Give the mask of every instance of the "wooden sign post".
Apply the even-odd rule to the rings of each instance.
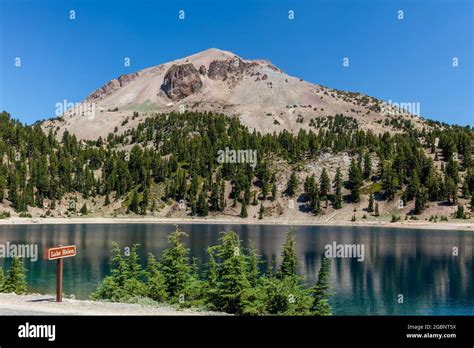
[[[62,302],[62,294],[63,272],[63,258],[76,256],[76,248],[75,244],[70,246],[60,246],[48,249],[47,252],[48,260],[57,260],[57,294],[56,298],[57,302]]]

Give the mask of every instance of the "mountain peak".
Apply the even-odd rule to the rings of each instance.
[[[320,124],[325,124],[337,115],[350,118],[356,127],[363,127],[378,133],[382,131],[382,121],[391,115],[384,114],[382,101],[360,94],[327,88],[286,74],[280,69],[265,60],[248,60],[240,57],[232,52],[214,48],[210,48],[189,56],[122,76],[112,80],[92,93],[83,104],[94,105],[96,111],[93,120],[74,110],[68,110],[58,119],[45,122],[43,126],[63,130],[67,129],[79,138],[86,139],[96,139],[100,136],[105,137],[112,132],[121,132],[134,127],[146,117],[158,113],[181,112],[185,110],[200,112],[210,111],[225,114],[231,117],[238,117],[244,125],[264,133],[278,132],[284,129],[295,133],[302,129],[315,129]],[[401,115],[414,120],[412,115]]]

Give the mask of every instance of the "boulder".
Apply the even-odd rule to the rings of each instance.
[[[194,64],[188,63],[190,64],[174,65],[166,72],[161,88],[170,99],[175,100],[179,100],[187,97],[200,91],[203,85],[203,83],[200,77],[199,73],[193,65]]]

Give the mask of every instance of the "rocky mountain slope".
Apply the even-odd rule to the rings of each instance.
[[[134,127],[145,118],[153,114],[160,113],[191,111],[213,111],[240,118],[242,124],[263,133],[279,132],[284,129],[297,133],[301,128],[309,129],[315,127],[315,120],[340,114],[354,118],[356,125],[366,130],[371,129],[377,133],[387,130],[383,121],[388,117],[393,117],[392,108],[387,104],[374,98],[361,94],[336,90],[307,82],[299,78],[290,76],[266,60],[245,60],[230,52],[214,49],[209,49],[194,55],[125,75],[112,80],[92,93],[88,98],[75,107],[71,108],[58,118],[46,121],[41,125],[45,131],[52,129],[57,131],[59,137],[66,129],[81,139],[95,140],[100,136],[104,138],[111,132],[122,132]],[[403,112],[396,115],[401,119],[409,119],[415,127],[425,123],[421,119],[407,113]]]

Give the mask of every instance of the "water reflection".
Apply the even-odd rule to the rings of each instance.
[[[333,259],[331,267],[333,297],[331,301],[336,314],[358,314],[363,315],[386,314],[431,314],[474,315],[474,264],[473,260],[474,236],[471,232],[355,227],[324,227],[302,226],[297,228],[297,249],[300,262],[300,273],[306,276],[309,283],[313,283],[316,279],[325,245],[335,242],[339,244],[365,244],[365,261],[360,263],[355,259]],[[36,262],[27,262],[29,286],[35,291],[43,293],[55,293],[55,262],[43,260],[43,249],[56,245],[77,244],[78,255],[64,262],[64,291],[79,298],[85,298],[109,271],[108,259],[112,241],[118,241],[122,247],[136,243],[141,244],[141,257],[145,257],[148,252],[158,254],[167,247],[166,235],[174,229],[173,225],[136,224],[124,225],[56,225],[0,226],[0,243],[37,243],[40,251],[40,259]],[[200,265],[207,261],[206,246],[218,243],[219,232],[233,230],[239,233],[245,247],[249,246],[251,241],[258,249],[264,260],[271,264],[273,259],[279,259],[286,232],[289,227],[264,225],[202,225],[181,225],[189,235],[187,242],[193,256],[197,257]],[[398,295],[403,295],[403,304],[398,303]],[[458,256],[453,256],[453,248],[458,248]],[[10,260],[4,260],[7,267]]]

